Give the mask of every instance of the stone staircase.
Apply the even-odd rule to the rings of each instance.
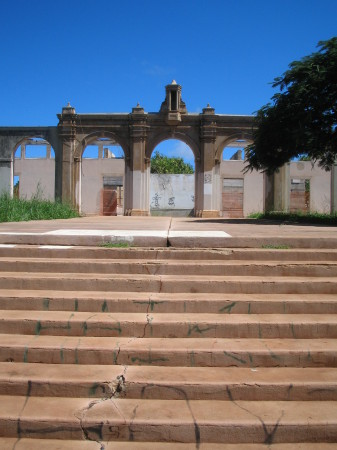
[[[128,249],[80,248],[66,249],[28,246],[0,247],[0,448],[20,450],[41,449],[73,449],[244,450],[334,449],[337,443],[337,250],[303,249],[274,250],[270,249]]]

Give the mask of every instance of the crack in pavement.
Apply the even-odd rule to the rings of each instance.
[[[149,325],[151,326],[151,325],[153,318],[154,317],[150,317],[150,313],[149,312],[151,305],[151,299],[149,298],[146,314],[146,321],[147,321],[144,327],[143,334],[140,338],[144,338],[146,333],[146,330]],[[152,334],[152,329],[151,331],[151,336]]]
[[[86,426],[83,422],[85,419],[87,412],[95,406],[104,402],[113,400],[118,397],[121,392],[125,392],[126,388],[125,384],[126,382],[126,376],[127,366],[125,366],[122,374],[118,375],[113,381],[102,383],[106,386],[108,386],[109,390],[107,393],[106,397],[96,399],[89,402],[89,404],[77,412],[74,413],[75,416],[79,421],[83,436],[85,441],[92,441],[97,442],[100,446],[100,450],[105,450],[105,446],[103,442],[103,430],[104,422],[102,421],[95,424],[91,426]],[[114,401],[113,404],[117,410],[120,415],[121,414]]]

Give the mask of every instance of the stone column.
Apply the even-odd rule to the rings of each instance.
[[[46,157],[47,159],[51,159],[51,146],[52,145],[48,144],[46,146]]]
[[[149,193],[150,171],[150,162],[146,157],[146,138],[147,130],[145,110],[138,105],[132,109],[131,118],[132,122],[130,126],[131,157],[132,177],[132,181],[131,185],[132,191],[132,205],[127,214],[134,216],[147,216],[150,214],[149,205]]]
[[[26,145],[27,144],[23,143],[21,145],[21,159],[25,159],[26,157]],[[15,154],[13,156],[15,159]]]
[[[285,165],[280,168],[278,172],[275,172],[274,177],[274,210],[277,211],[289,212],[290,208],[290,163],[286,163]]]
[[[62,109],[62,114],[58,116],[60,120],[58,127],[59,127],[59,133],[61,140],[61,149],[62,179],[61,196],[62,202],[68,202],[73,206],[79,208],[79,197],[76,193],[76,184],[78,189],[78,164],[75,165],[74,158],[74,154],[76,142],[76,114],[75,109],[69,104]]]
[[[215,159],[216,125],[214,119],[214,109],[209,106],[203,109],[203,114],[200,137],[201,139],[200,144],[202,164],[203,174],[203,195],[202,210],[197,214],[203,217],[219,217],[220,213],[219,206],[220,206],[219,197],[219,183],[220,175],[219,166]]]

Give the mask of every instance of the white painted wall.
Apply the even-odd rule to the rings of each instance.
[[[150,206],[151,210],[192,210],[194,207],[194,198],[195,192],[194,188],[195,184],[195,174],[150,174]]]

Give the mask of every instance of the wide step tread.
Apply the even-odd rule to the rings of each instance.
[[[35,290],[0,289],[0,308],[4,310],[32,310],[108,312],[129,312],[190,313],[251,314],[299,314],[305,312],[309,314],[337,314],[337,294],[258,294],[192,293],[164,293],[81,291]]]
[[[98,450],[98,445],[97,441],[80,440],[70,440],[44,439],[41,444],[41,440],[32,438],[0,438],[0,448],[3,450],[13,450],[15,445],[15,450],[35,450],[44,446],[50,450]],[[153,442],[135,442],[129,441],[125,442],[119,441],[100,441],[101,447],[105,450],[173,450],[196,450],[196,443],[191,443]],[[253,444],[243,443],[235,444],[201,443],[197,446],[199,450],[266,450],[266,444]],[[325,443],[321,442],[311,443],[272,444],[272,450],[335,450],[335,443]]]
[[[333,339],[248,339],[243,339],[177,338],[173,339],[157,338],[93,337],[57,336],[38,336],[3,334],[0,337],[0,362],[12,361],[17,362],[42,362],[60,364],[111,364],[134,365],[187,366],[205,366],[272,367],[276,366],[301,367],[316,367],[320,366],[337,367],[337,340]]]
[[[328,294],[337,293],[337,277],[318,277],[310,279],[310,285],[306,277],[270,277],[262,278],[246,276],[232,276],[224,277],[207,276],[203,277],[190,275],[178,278],[172,275],[140,275],[118,274],[96,274],[90,278],[87,274],[79,274],[71,273],[61,274],[39,273],[28,274],[24,272],[13,273],[9,272],[2,272],[0,276],[0,286],[5,289],[58,289],[68,290],[107,291],[111,290],[116,291],[140,292],[144,291],[156,293],[164,292],[169,293],[186,292],[197,293],[206,293],[210,291],[216,293],[294,293],[321,293]]]
[[[324,277],[337,275],[337,261],[321,261],[317,262],[293,261],[242,261],[238,260],[228,261],[219,261],[215,260],[198,262],[182,260],[178,261],[166,260],[110,260],[78,259],[76,263],[76,273],[85,273],[96,274],[101,273],[157,275],[186,275],[237,276],[319,276]],[[0,258],[0,270],[5,272],[52,273],[72,273],[74,268],[72,260],[59,258],[51,260],[47,258]]]
[[[159,435],[161,441],[232,443],[252,442],[256,443],[291,442],[315,441],[335,442],[337,438],[337,410],[335,402],[305,402],[255,401],[157,400],[121,399],[111,397],[96,400],[84,398],[34,397],[17,396],[14,403],[11,396],[0,396],[0,429],[6,429],[7,437],[16,437],[19,427],[20,437],[34,437],[44,438],[47,430],[55,437],[66,439],[81,439],[85,435],[94,440],[117,440],[156,441]]]
[[[103,398],[113,394],[125,398],[181,399],[228,400],[281,400],[285,401],[298,400],[337,400],[337,368],[280,368],[202,367],[121,366],[117,365],[62,365],[31,363],[0,363],[0,395],[26,395],[28,391],[31,396],[50,396]],[[11,364],[10,370],[7,364]]]
[[[51,311],[13,311],[0,311],[0,333],[18,333],[32,335],[83,336],[98,336],[105,337],[119,336],[123,337],[132,336],[140,338],[150,337],[171,338],[199,337],[224,338],[293,338],[297,339],[316,338],[337,338],[337,315],[283,314],[252,314],[248,316],[244,314],[191,314],[158,314],[150,312],[144,313],[98,313]]]

